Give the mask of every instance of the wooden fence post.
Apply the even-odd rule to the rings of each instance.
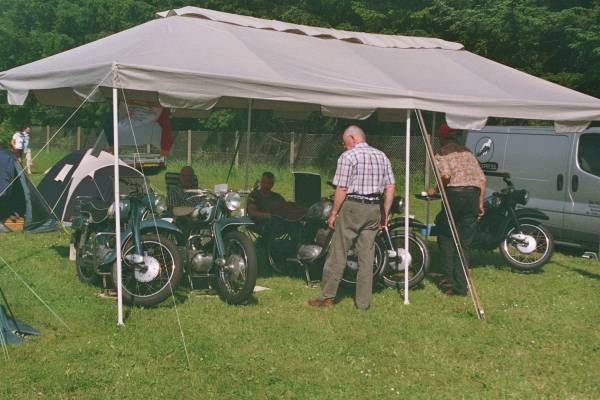
[[[50,142],[49,144],[50,138],[50,129],[49,125],[46,125],[46,151],[49,152],[50,150]]]
[[[80,150],[81,148],[81,128],[79,125],[77,128],[76,134],[77,146],[77,150]]]
[[[192,140],[191,133],[192,133],[191,129],[188,129],[187,136],[187,165],[191,165],[192,163]]]
[[[290,151],[289,158],[289,165],[290,171],[293,171],[295,160],[295,133],[291,131],[290,136],[290,148],[289,153]]]
[[[238,148],[240,138],[239,135],[239,130],[236,130],[235,135],[235,142],[234,151],[236,150],[240,150]],[[237,151],[235,155],[235,166],[236,170],[239,169],[239,151]]]

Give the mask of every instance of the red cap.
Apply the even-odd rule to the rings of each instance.
[[[454,136],[457,132],[457,130],[450,128],[446,122],[444,122],[438,127],[437,132],[438,137],[443,137]]]

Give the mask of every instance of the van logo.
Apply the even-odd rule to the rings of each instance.
[[[475,147],[475,155],[479,162],[484,163],[490,161],[493,155],[494,151],[494,144],[493,140],[489,137],[482,137],[477,143]]]

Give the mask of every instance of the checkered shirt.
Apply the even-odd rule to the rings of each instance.
[[[338,159],[336,172],[333,182],[334,185],[348,188],[348,194],[355,194],[363,196],[374,195],[383,193],[385,186],[395,184],[395,180],[390,161],[383,152],[370,146],[366,142],[356,144],[351,150],[345,151]]]

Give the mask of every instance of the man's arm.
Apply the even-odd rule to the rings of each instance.
[[[333,205],[332,210],[328,218],[328,226],[334,230],[335,220],[344,201],[347,195],[348,188],[346,187],[337,186],[336,188]]]
[[[482,217],[485,213],[484,204],[485,192],[486,194],[487,183],[485,179],[481,182],[480,189],[480,203],[479,201],[480,206],[479,217]]]
[[[385,186],[384,199],[383,209],[384,213],[382,216],[381,226],[387,226],[388,217],[392,204],[395,192],[396,186],[395,184],[389,184]]]
[[[267,219],[271,218],[272,214],[269,212],[265,212],[259,211],[255,203],[249,203],[247,206],[248,214],[251,219]]]

